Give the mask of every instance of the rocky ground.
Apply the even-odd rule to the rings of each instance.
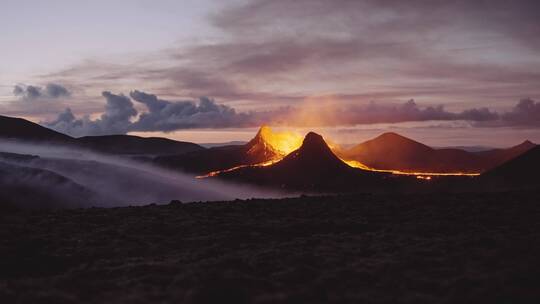
[[[161,206],[22,212],[7,209],[0,217],[0,303],[68,303],[72,302],[179,303],[500,303],[540,303],[540,193],[507,193],[490,194],[409,195],[405,196],[375,195],[304,197],[295,199],[176,204]]]

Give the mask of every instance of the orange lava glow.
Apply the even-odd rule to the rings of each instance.
[[[203,175],[196,176],[197,179],[201,179],[216,176],[222,173],[234,171],[241,168],[250,167],[262,167],[271,165],[281,160],[282,159],[275,159],[269,161],[257,164],[249,165],[242,165],[222,170],[213,171]]]
[[[303,141],[303,137],[298,133],[291,131],[274,131],[268,126],[263,126],[260,131],[261,135],[264,140],[272,149],[280,154],[280,155],[285,156],[291,152],[297,149],[301,146]]]
[[[377,169],[369,167],[366,165],[357,161],[352,160],[348,160],[340,159],[345,163],[352,167],[370,171],[386,173],[390,173],[396,175],[404,175],[415,176],[419,179],[431,180],[433,176],[478,176],[481,174],[479,173],[473,173],[453,172],[449,173],[431,172],[411,172],[407,171],[393,170]]]
[[[195,178],[204,178],[216,176],[222,173],[233,171],[245,167],[261,167],[271,165],[279,161],[287,155],[302,146],[303,138],[299,133],[290,131],[283,131],[275,132],[269,126],[264,126],[260,129],[260,133],[264,142],[280,155],[279,157],[262,163],[249,165],[241,165],[227,169],[210,172],[204,175],[198,176]],[[449,173],[427,172],[413,172],[397,170],[379,169],[373,168],[354,160],[347,160],[339,158],[345,163],[351,167],[369,171],[394,174],[395,175],[399,175],[416,176],[417,179],[426,180],[428,181],[437,176],[477,176],[481,173],[465,173],[461,172]],[[335,152],[340,146],[327,142],[331,150]]]

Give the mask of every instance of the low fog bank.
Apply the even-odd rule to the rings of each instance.
[[[0,163],[0,198],[8,197],[7,201],[19,207],[88,207],[92,206],[107,207],[135,205],[143,205],[151,203],[167,203],[172,200],[191,201],[207,201],[241,199],[256,197],[263,198],[288,196],[284,193],[260,189],[249,186],[237,185],[206,179],[196,179],[191,175],[170,171],[147,164],[115,156],[104,155],[89,151],[49,145],[24,143],[13,141],[0,141],[0,153]]]
[[[63,176],[50,171],[18,165],[2,161],[0,161],[0,212],[9,209],[46,208],[72,208],[99,205],[103,198],[98,194],[75,182]]]

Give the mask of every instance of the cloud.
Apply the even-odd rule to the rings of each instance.
[[[413,99],[401,104],[383,104],[372,102],[366,105],[347,105],[337,106],[333,105],[327,106],[302,108],[298,109],[291,109],[288,114],[279,118],[278,121],[284,124],[297,125],[305,127],[334,126],[348,126],[369,124],[386,123],[416,122],[427,121],[453,121],[462,120],[474,122],[492,122],[500,120],[500,115],[486,108],[478,108],[468,109],[461,112],[450,112],[446,110],[443,105],[421,107]]]
[[[45,122],[44,125],[58,131],[74,136],[99,135],[122,134],[129,132],[132,124],[131,119],[137,116],[137,112],[133,105],[132,101],[127,97],[123,95],[116,95],[104,90],[102,95],[106,100],[105,111],[98,119],[92,120],[87,116],[81,119],[77,119],[69,108],[58,115],[57,119],[51,122]]]
[[[530,35],[538,32],[538,13],[540,5],[536,0],[516,0],[511,2],[504,0],[479,1],[459,0],[450,1],[444,0],[412,0],[408,1],[394,0],[299,0],[295,1],[279,0],[254,0],[232,6],[215,14],[212,19],[213,24],[230,32],[248,35],[275,33],[277,28],[282,32],[293,32],[306,29],[325,34],[340,29],[350,33],[359,33],[366,31],[385,33],[385,37],[404,33],[408,35],[423,34],[436,31],[467,28],[476,31],[486,30],[492,33],[500,33],[524,43],[537,43],[540,39]]]
[[[38,86],[19,84],[14,86],[13,93],[16,96],[26,100],[32,100],[40,98],[45,98],[54,99],[64,97],[69,97],[71,94],[69,90],[63,86],[59,84],[54,83],[50,83],[45,86],[45,88]]]
[[[430,106],[423,108],[419,107],[415,101],[412,99],[400,105],[380,105],[375,103],[371,103],[365,107],[355,107],[347,108],[340,111],[340,114],[346,117],[350,124],[388,123],[393,123],[409,121],[443,120],[456,120],[458,116],[454,113],[447,112],[442,105],[434,107]]]
[[[135,90],[130,93],[132,99],[143,104],[148,108],[148,112],[141,114],[138,120],[131,126],[131,130],[136,131],[171,131],[180,129],[195,128],[243,127],[248,125],[251,114],[236,113],[236,110],[228,106],[214,103],[215,101],[206,97],[201,97],[198,103],[191,101],[183,101],[171,102],[166,100],[158,99],[156,95],[149,94]]]
[[[496,121],[500,119],[500,115],[498,113],[494,112],[489,109],[485,107],[483,108],[475,108],[462,111],[458,116],[460,119],[465,120],[479,122],[487,122]]]
[[[151,87],[166,95],[187,97],[211,96],[219,100],[252,105],[276,106],[291,104],[306,97],[325,94],[359,96],[355,101],[378,100],[404,101],[412,96],[421,100],[432,100],[439,103],[468,102],[473,106],[504,105],[523,96],[539,97],[540,67],[536,50],[540,47],[540,25],[536,11],[540,11],[540,2],[531,0],[504,1],[390,0],[297,0],[254,0],[230,4],[210,17],[209,21],[220,34],[218,40],[213,37],[152,54],[142,59],[132,58],[128,64],[113,64],[91,61],[51,75],[49,79],[77,82],[99,89],[118,79],[132,87]]]
[[[504,113],[501,117],[503,121],[507,124],[517,126],[525,126],[523,125],[531,126],[540,127],[540,102],[536,102],[530,98],[526,98],[521,100],[511,111]]]
[[[46,85],[45,90],[45,95],[51,98],[57,98],[61,97],[70,96],[70,92],[63,86],[58,84],[52,83],[50,83]]]
[[[530,99],[523,99],[507,112],[499,113],[485,107],[467,109],[460,112],[448,112],[442,105],[421,107],[412,99],[402,104],[380,104],[373,102],[366,105],[342,105],[294,107],[285,107],[268,111],[239,112],[230,106],[219,104],[207,97],[202,97],[198,100],[169,101],[141,91],[135,90],[128,95],[116,95],[106,91],[101,94],[106,100],[105,112],[98,118],[93,120],[88,116],[78,119],[68,107],[54,121],[42,123],[53,129],[73,136],[119,134],[123,134],[134,131],[158,131],[167,132],[184,129],[199,128],[231,128],[256,127],[266,124],[302,127],[350,126],[367,124],[433,121],[468,121],[477,126],[540,126],[540,104]],[[139,114],[131,99],[144,105],[148,110]]]
[[[106,98],[105,112],[97,119],[93,120],[88,116],[79,119],[75,117],[70,108],[59,114],[56,119],[50,122],[43,122],[44,125],[58,131],[74,136],[124,134],[133,131],[162,131],[167,132],[181,129],[198,128],[211,128],[244,127],[257,125],[263,122],[262,118],[265,113],[237,113],[235,109],[225,105],[219,104],[207,97],[201,97],[198,102],[194,101],[178,101],[174,102],[160,99],[155,95],[135,90],[129,94],[133,100],[145,105],[148,111],[140,114],[136,110],[133,103],[129,97],[124,95],[116,95],[106,91],[101,94]]]

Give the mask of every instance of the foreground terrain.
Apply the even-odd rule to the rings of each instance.
[[[130,302],[237,303],[360,303],[533,303],[539,301],[538,279],[540,272],[540,193],[508,193],[486,194],[412,195],[407,196],[375,195],[304,197],[292,199],[179,204],[160,206],[21,212],[6,209],[0,216],[0,303]]]

